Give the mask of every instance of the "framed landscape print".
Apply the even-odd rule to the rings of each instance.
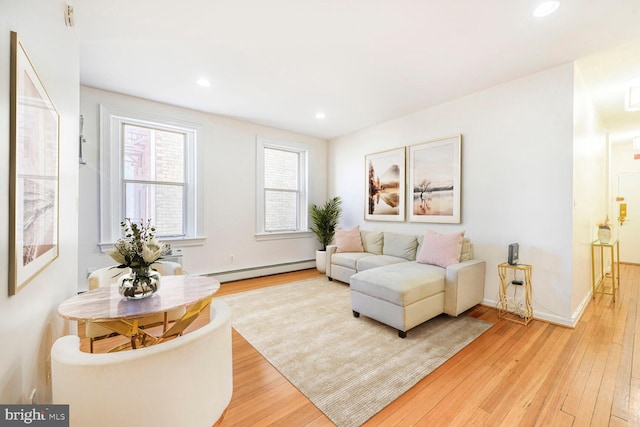
[[[59,116],[46,90],[16,33],[11,31],[10,123],[10,152],[9,275],[9,295],[15,294],[58,256],[58,188],[59,172],[58,168],[59,138]]]
[[[405,147],[377,153],[365,155],[365,178],[366,186],[365,193],[366,197],[365,204],[365,220],[392,221],[404,221],[405,203]]]
[[[461,223],[461,134],[416,145],[409,146],[409,183],[411,202],[409,213],[409,221],[414,222],[447,223]]]

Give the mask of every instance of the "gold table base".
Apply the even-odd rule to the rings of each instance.
[[[591,255],[592,277],[592,297],[594,300],[597,294],[611,295],[614,303],[616,300],[616,291],[619,291],[620,281],[619,241],[615,240],[609,243],[603,243],[597,240],[591,243]],[[604,254],[605,248],[609,249],[611,264],[611,273],[609,274],[605,273],[604,258]],[[596,248],[599,248],[600,256],[600,271],[601,275],[599,279],[596,279],[595,264],[595,256]],[[605,283],[607,279],[611,279],[611,291],[605,291]]]
[[[526,326],[533,318],[531,277],[532,273],[532,266],[525,264],[514,264],[503,263],[498,265],[498,272],[500,279],[500,300],[498,303],[498,317],[514,322],[522,324]],[[507,272],[512,270],[514,279],[516,272],[521,271],[524,275],[523,285],[525,292],[525,305],[521,312],[509,309],[509,305],[507,299]]]
[[[202,311],[209,307],[212,297],[209,297],[190,306],[182,317],[173,323],[168,330],[165,325],[164,331],[160,336],[156,336],[138,327],[138,320],[123,320],[96,321],[94,322],[122,336],[129,338],[129,342],[111,348],[108,352],[113,352],[130,349],[134,349],[151,346],[168,340],[174,338],[183,334],[184,330],[192,324]]]

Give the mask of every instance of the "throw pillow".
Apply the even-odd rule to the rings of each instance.
[[[463,240],[462,248],[460,258],[460,262],[464,262],[473,259],[473,252],[471,244],[470,239],[465,237]]]
[[[441,234],[428,229],[425,233],[421,250],[417,257],[417,262],[425,264],[431,264],[446,268],[448,266],[459,262],[461,254],[464,235],[464,231],[445,234]]]
[[[377,255],[382,255],[383,251],[383,232],[378,232],[363,230],[361,230],[361,235],[364,251]]]
[[[337,247],[336,252],[364,252],[364,250],[360,234],[359,225],[349,230],[346,230],[339,228],[336,229],[335,238]]]

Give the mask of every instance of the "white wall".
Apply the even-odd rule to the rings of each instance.
[[[623,174],[640,173],[640,160],[634,158],[634,154],[638,154],[638,152],[634,152],[631,141],[623,143],[613,144],[611,148],[611,162],[612,176]],[[615,199],[616,184],[617,186],[615,179],[612,183],[611,197]],[[617,218],[617,210],[616,212],[616,216]]]
[[[63,16],[66,2],[55,0],[0,0],[0,81],[2,85],[0,92],[0,156],[0,197],[6,204],[9,198],[9,109],[10,31],[16,31],[22,42],[60,115],[60,173],[59,177],[60,211],[59,257],[14,296],[8,297],[8,262],[0,262],[0,341],[2,345],[0,361],[0,403],[26,403],[32,389],[36,387],[40,403],[50,402],[49,360],[50,348],[55,339],[69,332],[73,325],[62,320],[57,313],[57,308],[61,302],[75,293],[77,282],[77,249],[78,127],[79,59],[76,29],[65,27]],[[2,239],[0,246],[0,259],[8,260],[8,209],[1,209],[0,214],[0,227]]]
[[[86,288],[87,272],[96,268],[112,265],[113,261],[98,249],[99,167],[99,103],[140,111],[158,116],[178,119],[202,125],[203,133],[202,137],[205,173],[204,185],[205,197],[205,234],[207,238],[203,246],[183,247],[183,262],[185,270],[192,274],[210,274],[304,261],[315,260],[315,251],[319,246],[315,236],[294,239],[259,241],[255,239],[256,221],[256,136],[305,143],[311,147],[309,165],[309,203],[324,203],[326,198],[327,176],[326,170],[327,142],[324,140],[236,120],[87,87],[80,87],[81,114],[85,117],[84,135],[87,141],[84,147],[84,158],[88,163],[80,168],[80,208],[79,273],[80,289]],[[284,267],[269,272],[283,271],[292,267]],[[256,272],[245,272],[249,277]]]
[[[634,154],[639,154],[638,152],[634,152],[631,141],[624,143],[620,143],[612,145],[611,150],[611,164],[612,176],[614,177],[621,174],[635,174],[640,173],[640,159],[634,159]],[[611,193],[611,198],[615,198],[616,194],[616,188],[617,182],[613,179]],[[617,211],[615,211],[616,216],[617,218]]]
[[[606,131],[577,65],[574,71],[574,139],[573,162],[573,273],[571,297],[571,305],[576,321],[591,296],[591,268],[583,268],[591,264],[591,250],[590,243],[596,238],[597,230],[596,223],[604,219],[609,211],[607,191],[609,180],[607,138]]]
[[[533,265],[534,316],[567,325],[573,324],[572,283],[572,270],[578,267],[572,262],[573,137],[573,64],[566,64],[561,66],[504,84],[364,130],[355,134],[330,141],[329,154],[329,196],[338,195],[344,199],[344,214],[340,225],[346,227],[358,225],[365,229],[386,230],[409,233],[421,233],[428,228],[443,232],[463,229],[474,244],[475,257],[487,261],[485,303],[494,307],[498,300],[497,264],[506,261],[508,243],[519,242],[521,262]],[[462,223],[453,225],[364,221],[364,156],[369,153],[415,144],[458,133],[462,134]]]

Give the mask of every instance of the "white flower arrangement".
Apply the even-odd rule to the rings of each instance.
[[[162,258],[161,257],[170,253],[170,245],[159,241],[155,237],[155,227],[151,225],[151,220],[137,222],[133,222],[129,217],[120,223],[124,233],[124,238],[119,239],[108,253],[109,256],[119,264],[116,268],[123,268],[128,267],[134,270],[143,269],[147,269],[155,262]]]

